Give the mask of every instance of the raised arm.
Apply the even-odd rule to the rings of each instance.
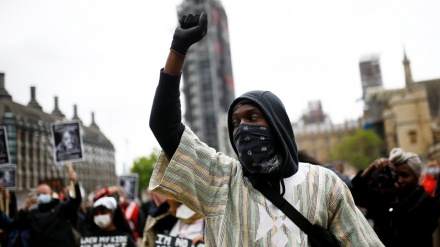
[[[66,205],[66,216],[70,219],[75,219],[76,217],[77,212],[81,203],[82,197],[79,184],[78,184],[76,171],[72,170],[69,170],[69,175],[70,181],[72,181],[74,185],[74,188],[70,188],[70,189],[75,191],[75,197],[70,196],[70,193]]]
[[[183,16],[179,21],[178,27],[176,28],[168,57],[164,68],[161,72],[159,83],[156,90],[150,117],[150,127],[157,140],[168,158],[172,157],[178,146],[184,127],[181,121],[180,88],[180,78],[187,51],[191,45],[201,40],[206,35],[207,29],[207,17],[205,11],[202,14],[193,16],[194,15]]]

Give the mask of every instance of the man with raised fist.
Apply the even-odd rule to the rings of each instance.
[[[228,126],[230,142],[240,160],[236,160],[204,144],[190,129],[181,122],[180,93],[180,79],[186,53],[191,46],[199,41],[207,34],[208,14],[202,14],[182,16],[175,31],[169,54],[165,66],[161,71],[150,117],[150,127],[163,150],[154,170],[149,187],[152,191],[174,198],[205,218],[205,246],[308,246],[315,241],[308,235],[281,210],[279,202],[285,202],[295,209],[317,228],[329,234],[339,246],[383,246],[362,214],[357,208],[347,187],[332,171],[321,167],[299,162],[293,130],[285,109],[280,99],[269,91],[249,91],[233,101],[228,112]]]

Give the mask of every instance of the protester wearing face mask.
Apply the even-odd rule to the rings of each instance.
[[[95,195],[94,199],[95,201],[105,196],[112,196],[116,198],[117,202],[121,209],[132,230],[135,241],[142,239],[143,230],[146,221],[146,217],[143,213],[138,204],[134,201],[128,200],[126,192],[123,187],[115,186],[111,186],[101,190],[100,192]]]
[[[180,97],[180,79],[186,54],[191,45],[200,41],[206,35],[216,31],[208,31],[208,15],[204,13],[194,15],[190,14],[182,16],[175,31],[165,66],[160,72],[159,86],[157,86],[150,117],[150,127],[163,151],[159,158],[150,181],[149,188],[153,191],[182,202],[205,219],[205,230],[204,239],[207,246],[310,246],[313,241],[332,242],[333,246],[383,246],[359,209],[355,206],[348,188],[335,174],[328,169],[313,165],[299,162],[297,148],[291,123],[284,105],[276,95],[269,91],[250,91],[235,99],[229,107],[227,123],[231,145],[239,158],[238,160],[207,145],[187,126],[182,123]],[[301,224],[294,224],[292,214],[286,211],[296,212],[304,217],[305,222],[315,225],[308,228]],[[206,58],[196,56],[197,64],[206,61]],[[208,39],[204,39],[200,47],[209,46]],[[287,74],[286,85],[291,83]],[[276,27],[276,18],[272,20]],[[322,238],[329,235],[329,239]]]
[[[172,216],[176,217],[178,219],[171,230],[169,234],[171,236],[181,237],[183,238],[190,239],[194,245],[199,242],[203,242],[204,228],[204,220],[201,215],[196,213],[185,205],[171,198],[170,197],[167,201],[170,207],[169,210]]]
[[[75,186],[75,197],[70,197],[65,201],[53,200],[51,188],[45,184],[40,184],[37,188],[37,196],[30,194],[24,206],[20,211],[18,215],[17,222],[20,225],[30,227],[30,241],[34,247],[75,247],[75,242],[70,223],[68,219],[73,215],[76,214],[81,202],[81,195],[79,186],[77,182],[76,172],[72,170],[68,172],[70,180],[74,182]],[[30,210],[30,206],[37,204],[37,208]]]
[[[438,161],[433,157],[429,157],[428,159],[426,171],[422,180],[421,184],[429,195],[433,197],[435,193],[439,175],[440,171],[440,165]]]
[[[99,237],[117,237],[118,241],[121,245],[120,246],[132,247],[136,246],[130,227],[121,210],[115,198],[113,197],[103,197],[95,201],[93,205],[93,220],[90,237],[98,236]],[[112,244],[116,244],[116,242],[112,243],[108,242]]]

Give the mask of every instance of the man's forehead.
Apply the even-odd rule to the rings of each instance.
[[[257,111],[261,112],[259,108],[256,105],[248,103],[244,103],[244,104],[237,105],[233,111],[232,115],[237,115],[246,112],[253,111]]]
[[[48,185],[44,184],[41,185],[40,184],[37,188],[37,191],[42,192],[50,192],[51,190],[51,189]]]

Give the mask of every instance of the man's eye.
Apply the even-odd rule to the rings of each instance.
[[[260,118],[257,116],[251,116],[250,118],[251,122],[252,120],[253,122],[258,120]]]

